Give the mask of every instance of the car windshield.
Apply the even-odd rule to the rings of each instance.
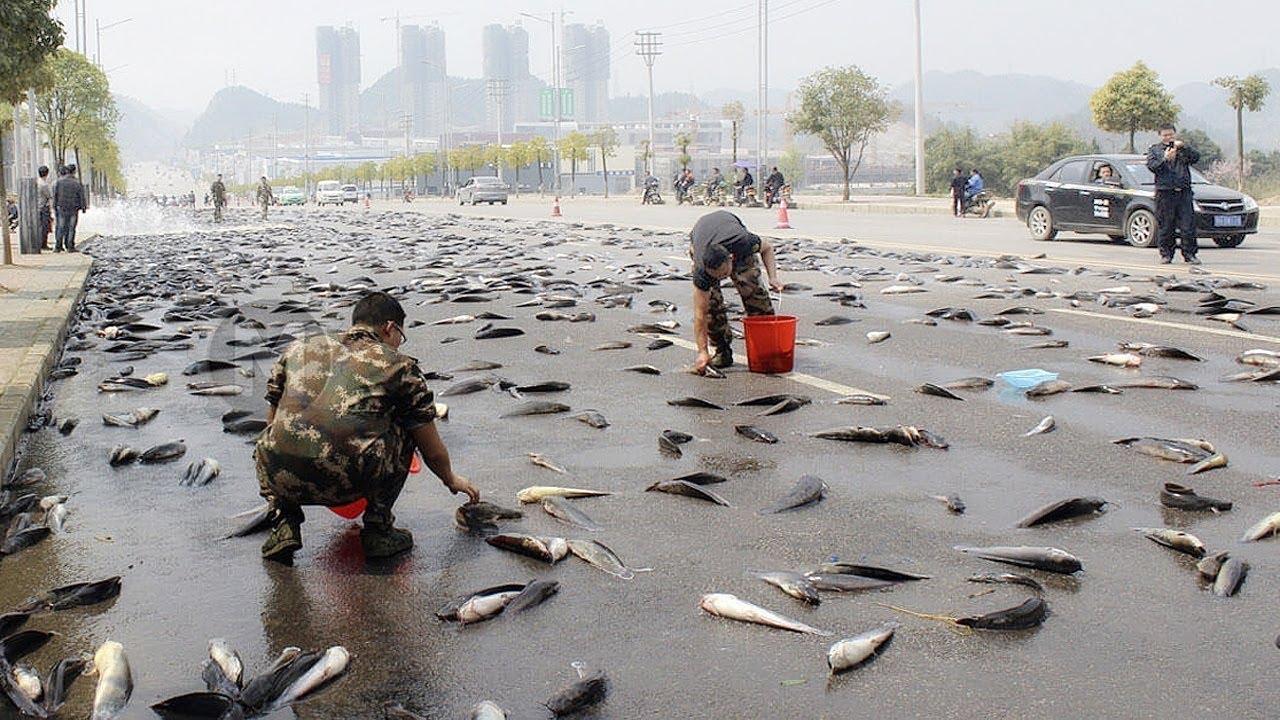
[[[281,191],[284,193],[301,193],[300,189],[294,186],[287,186]]]
[[[501,181],[496,178],[488,177],[476,177],[476,184],[491,185],[498,185],[502,184]]]
[[[1144,160],[1136,160],[1125,163],[1126,168],[1131,175],[1135,176],[1140,184],[1144,186],[1154,186],[1154,175],[1147,167]],[[1192,167],[1191,174],[1193,184],[1213,184]]]

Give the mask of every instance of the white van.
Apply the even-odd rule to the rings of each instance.
[[[316,202],[319,207],[328,204],[342,205],[344,201],[343,193],[340,181],[322,181],[317,184],[316,195]]]

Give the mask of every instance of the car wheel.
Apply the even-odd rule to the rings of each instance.
[[[503,206],[507,205],[508,200],[502,200],[501,203]]]
[[[1027,226],[1033,239],[1040,241],[1053,240],[1056,236],[1057,232],[1053,225],[1052,214],[1048,208],[1042,205],[1038,205],[1029,212],[1027,220]]]
[[[465,201],[460,198],[459,198],[458,202],[460,206],[465,206]]]
[[[1242,234],[1234,235],[1214,238],[1214,241],[1217,246],[1225,248],[1233,248],[1239,246],[1246,237]]]
[[[1136,247],[1147,248],[1155,246],[1157,241],[1156,230],[1156,220],[1154,214],[1144,209],[1139,209],[1130,214],[1125,225],[1125,237],[1130,244]]]

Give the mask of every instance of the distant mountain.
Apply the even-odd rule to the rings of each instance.
[[[115,94],[114,99],[120,116],[116,129],[116,141],[120,148],[122,163],[126,164],[142,161],[166,159],[172,157],[185,131],[185,120],[152,109],[133,98]]]
[[[300,104],[281,102],[243,86],[225,88],[214,95],[206,109],[194,122],[185,139],[186,146],[201,147],[222,143],[234,142],[253,135],[263,135],[275,131],[282,133],[304,130],[307,119],[306,107]]]

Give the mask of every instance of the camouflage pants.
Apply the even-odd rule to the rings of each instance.
[[[301,505],[341,506],[364,498],[368,503],[362,520],[366,527],[376,526],[389,527],[395,522],[392,508],[405,484],[415,445],[409,432],[394,426],[389,433],[372,444],[365,453],[350,463],[351,472],[334,472],[319,468],[313,459],[255,451],[255,460],[261,495],[281,517],[300,524],[304,518]]]
[[[269,201],[265,200],[260,201],[262,212],[261,219],[265,221],[268,219],[268,215]]]
[[[772,303],[767,290],[762,280],[762,269],[755,254],[740,263],[735,262],[733,271],[730,277],[742,301],[747,316],[770,315],[774,313]],[[711,288],[709,301],[708,336],[711,343],[720,351],[730,351],[732,337],[729,328],[726,308],[720,283],[716,282]]]
[[[221,201],[214,199],[214,222],[221,222],[223,218],[223,210],[225,205],[225,201]]]

